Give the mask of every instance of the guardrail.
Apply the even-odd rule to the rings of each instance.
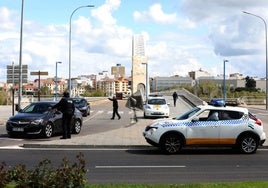
[[[187,90],[186,89],[182,89],[178,91],[178,95],[181,97],[187,102],[193,106],[203,105],[205,101],[201,99],[195,95],[191,93]]]

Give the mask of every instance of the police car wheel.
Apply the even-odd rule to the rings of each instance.
[[[160,143],[161,147],[161,148],[165,153],[170,154],[175,154],[179,152],[181,150],[182,146],[182,141],[180,137],[178,136],[180,135],[175,134],[171,133],[173,134],[168,134],[166,135],[162,138]]]
[[[144,111],[144,116],[145,120],[147,117]]]
[[[74,134],[79,134],[80,133],[82,124],[81,123],[79,120],[75,120],[73,131]]]
[[[50,138],[52,136],[53,132],[53,128],[51,124],[49,123],[45,126],[44,131],[44,135],[46,138]]]
[[[239,141],[239,148],[242,153],[249,154],[255,153],[258,147],[258,141],[255,136],[250,135],[246,135],[242,137],[241,138]]]

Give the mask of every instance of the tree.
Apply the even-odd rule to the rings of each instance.
[[[201,91],[201,95],[211,98],[212,98],[218,95],[219,91],[219,89],[217,85],[212,81],[202,81],[204,82],[200,82],[199,85]]]
[[[247,76],[245,79],[246,81],[246,85],[245,83],[246,90],[251,91],[256,91],[256,81],[251,77]]]
[[[40,89],[40,94],[43,95],[51,95],[51,89],[50,91],[49,87],[45,86],[42,86]]]
[[[7,103],[7,95],[4,89],[0,89],[0,105],[3,105]]]

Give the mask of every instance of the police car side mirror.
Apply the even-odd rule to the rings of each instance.
[[[196,122],[200,120],[199,119],[196,115],[194,118],[193,116],[192,122]]]

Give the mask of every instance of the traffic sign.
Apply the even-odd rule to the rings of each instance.
[[[39,71],[35,72],[30,72],[30,75],[48,75],[48,72],[44,72]]]

